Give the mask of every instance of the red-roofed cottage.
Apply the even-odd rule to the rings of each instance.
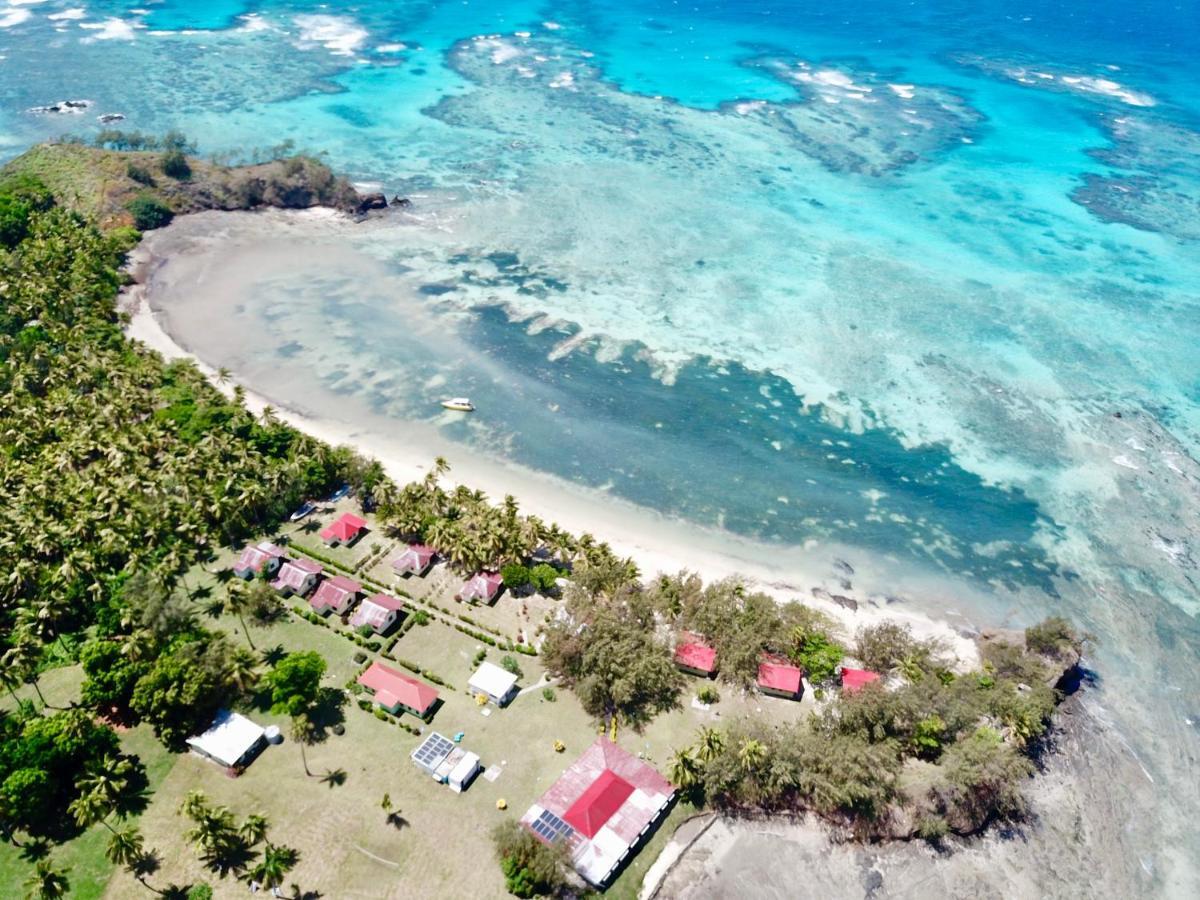
[[[634,851],[664,814],[674,796],[674,788],[654,768],[625,751],[602,735],[563,774],[522,817],[521,823],[546,844],[564,842],[576,870],[592,885],[602,887],[626,858]]]
[[[348,545],[357,540],[366,529],[366,521],[360,517],[351,513],[345,513],[337,520],[320,532],[321,537],[328,546]]]
[[[263,541],[256,545],[244,548],[237,563],[233,567],[234,574],[238,577],[249,580],[265,571],[269,575],[274,575],[283,561],[286,557],[285,550],[267,541]]]
[[[840,670],[841,686],[843,691],[851,693],[857,692],[867,685],[880,680],[880,675],[872,671],[850,668],[842,666]]]
[[[314,611],[322,615],[333,613],[340,615],[344,614],[353,606],[362,590],[362,585],[351,579],[340,575],[336,575],[325,579],[319,584],[316,591],[310,599],[310,605]]]
[[[386,594],[378,593],[369,597],[362,602],[351,617],[350,623],[355,629],[365,625],[370,626],[376,634],[384,633],[395,623],[402,613],[404,604],[398,599]]]
[[[424,575],[432,565],[437,552],[431,547],[425,545],[411,544],[391,562],[394,572],[399,576],[413,575],[418,576]]]
[[[406,711],[423,719],[431,717],[439,696],[434,688],[416,679],[410,677],[387,665],[375,661],[358,677],[357,682],[370,690],[377,705],[394,714]]]
[[[458,599],[466,601],[480,601],[489,604],[495,601],[501,591],[503,584],[502,576],[498,573],[480,572],[471,577],[463,586],[458,593]]]
[[[323,571],[323,566],[306,558],[290,559],[284,561],[279,570],[277,577],[271,583],[273,587],[286,595],[293,594],[304,596],[313,587]]]
[[[786,658],[766,655],[761,658],[758,670],[757,685],[760,692],[770,695],[795,700],[801,699],[803,692],[803,673],[802,669],[790,663]]]
[[[686,672],[703,677],[713,677],[717,670],[717,654],[715,649],[700,636],[690,632],[680,633],[674,652],[674,660],[677,667]]]

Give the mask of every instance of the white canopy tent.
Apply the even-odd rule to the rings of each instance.
[[[227,710],[221,710],[208,730],[198,736],[189,738],[185,741],[195,752],[223,766],[232,768],[246,761],[261,745],[265,739],[265,729],[241,714]]]

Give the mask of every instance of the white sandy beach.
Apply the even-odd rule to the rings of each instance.
[[[236,382],[244,389],[247,406],[257,414],[270,405],[281,420],[329,444],[348,444],[381,462],[390,476],[402,483],[422,477],[436,456],[444,456],[451,463],[453,480],[485,491],[491,496],[516,495],[523,510],[577,533],[590,532],[636,562],[644,576],[690,570],[709,580],[737,576],[781,600],[799,599],[835,617],[851,635],[860,626],[884,619],[908,623],[917,634],[942,639],[964,667],[977,663],[978,651],[970,636],[978,630],[958,609],[962,595],[947,579],[917,571],[899,560],[870,558],[860,549],[813,542],[803,547],[769,546],[660,515],[654,511],[557,478],[485,456],[443,438],[427,423],[412,422],[403,442],[355,423],[299,411],[279,398],[265,395],[234,370],[231,381],[218,387],[229,393]],[[132,253],[130,268],[136,282],[122,293],[121,308],[129,317],[126,334],[171,359],[190,359],[216,384],[216,368],[187,349],[186,338],[168,333],[147,292],[146,275],[164,262],[154,256],[154,234]],[[337,215],[325,209],[287,215],[318,217]],[[855,601],[857,611],[829,599],[834,595]],[[853,575],[848,579],[844,563],[835,568],[837,561],[852,561]]]

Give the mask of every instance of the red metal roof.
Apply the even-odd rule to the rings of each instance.
[[[579,797],[566,812],[563,819],[588,838],[592,838],[619,809],[634,790],[634,786],[606,768],[600,775]]]
[[[879,681],[880,675],[872,671],[843,667],[841,671],[841,682],[843,691],[854,692],[860,690],[868,684]]]
[[[297,591],[309,575],[320,575],[323,571],[323,566],[305,558],[285,560],[281,566],[276,578],[271,584],[277,588],[287,585]]]
[[[403,602],[387,594],[375,594],[363,601],[350,619],[350,624],[356,628],[362,625],[369,625],[377,631],[381,631],[388,620],[390,613],[399,613],[403,608]]]
[[[716,650],[705,642],[702,638],[694,634],[686,632],[680,635],[674,654],[675,661],[679,664],[711,674],[716,668]]]
[[[351,513],[344,513],[342,516],[320,533],[323,540],[336,539],[340,541],[349,541],[366,526],[365,520]]]
[[[349,597],[358,593],[362,590],[362,585],[344,576],[336,575],[324,580],[318,587],[309,603],[316,609],[327,607],[338,607]]]
[[[438,692],[430,686],[406,675],[391,667],[377,661],[358,677],[357,682],[374,691],[377,699],[390,707],[398,701],[421,714],[427,711],[438,699]]]
[[[498,593],[503,583],[503,577],[498,573],[480,572],[471,577],[464,585],[458,595],[465,600],[473,597],[491,600]]]
[[[398,572],[418,572],[427,567],[436,554],[434,548],[424,545],[410,545],[392,561],[392,568]]]
[[[257,545],[244,548],[237,563],[234,567],[235,571],[242,572],[248,571],[258,573],[271,558],[283,558],[285,554],[281,548],[267,541],[263,541]]]
[[[767,657],[760,661],[758,671],[757,682],[760,687],[796,694],[801,690],[802,678],[803,673],[801,669],[781,658]]]

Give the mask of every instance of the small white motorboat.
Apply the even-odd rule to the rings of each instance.
[[[450,410],[468,412],[474,411],[475,407],[468,398],[457,397],[459,398],[452,398],[441,401],[441,406],[446,409]]]

